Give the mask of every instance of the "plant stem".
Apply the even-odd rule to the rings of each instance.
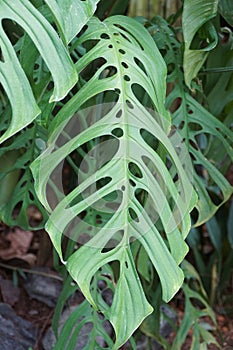
[[[15,266],[11,266],[3,263],[0,263],[0,267],[2,267],[10,270],[17,271],[21,270],[22,271],[26,273],[29,273],[38,275],[55,279],[61,281],[63,281],[63,278],[59,276],[55,275],[40,271],[32,270],[34,269],[20,268]]]
[[[200,74],[215,73],[225,73],[233,71],[233,66],[228,66],[230,67],[223,67],[209,68],[203,69],[201,72],[200,70]]]

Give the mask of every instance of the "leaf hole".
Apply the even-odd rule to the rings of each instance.
[[[111,306],[112,304],[113,299],[114,295],[113,291],[109,288],[106,289],[105,288],[101,294],[103,299],[106,303],[107,305]]]
[[[139,219],[135,211],[131,208],[129,208],[128,211],[130,218],[134,221],[138,223],[139,223]]]
[[[30,200],[33,201],[35,200],[35,197],[33,193],[29,191],[28,193],[29,195]]]
[[[160,148],[162,145],[160,141],[151,133],[144,129],[140,129],[140,134],[143,139],[152,149],[156,151],[160,145]]]
[[[112,181],[112,178],[110,177],[106,177],[102,178],[96,181],[96,189],[98,190],[102,188],[108,184]]]
[[[27,181],[23,181],[20,185],[21,188],[25,187],[27,185]]]
[[[1,48],[0,49],[0,60],[1,62],[5,62],[3,54]]]
[[[121,188],[122,191],[125,191],[126,187],[123,185]]]
[[[131,179],[129,179],[129,182],[131,186],[136,187],[136,183]]]
[[[83,233],[79,235],[78,239],[78,243],[82,245],[85,245],[89,241],[91,237],[86,233]]]
[[[197,123],[189,122],[188,125],[190,129],[190,130],[195,131],[199,131],[203,130],[202,126],[201,125]]]
[[[140,60],[136,57],[134,57],[134,60],[137,66],[147,75],[147,72],[145,67],[141,60]]]
[[[142,156],[142,160],[158,183],[160,183],[160,186],[165,186],[163,175],[162,175],[160,170],[158,169],[157,168],[152,160],[146,156]]]
[[[128,165],[128,168],[131,174],[138,178],[143,178],[143,175],[141,171],[137,165],[136,163],[132,162],[131,161]]]
[[[105,39],[106,40],[110,39],[110,36],[108,34],[104,33],[103,32],[100,36],[101,39]]]
[[[120,128],[116,128],[114,129],[113,129],[111,133],[112,133],[112,135],[116,136],[118,138],[122,137],[124,134],[123,130]]]
[[[130,77],[128,75],[124,75],[123,78],[125,81],[129,82],[130,81]]]
[[[18,216],[19,216],[21,211],[23,208],[23,203],[24,205],[23,201],[19,201],[14,207],[12,211],[12,218],[13,220],[17,220]]]
[[[123,111],[121,110],[119,110],[116,114],[116,118],[120,118],[122,115]]]
[[[103,248],[102,247],[101,253],[106,253],[112,250],[117,247],[122,240],[122,239],[124,235],[124,230],[120,230],[116,232],[115,232],[113,236],[108,240]]]
[[[122,49],[119,49],[119,53],[123,54],[122,55],[126,54],[126,51]]]
[[[173,113],[179,109],[183,102],[182,103],[182,99],[181,97],[177,97],[170,103],[169,110]]]
[[[130,68],[129,67],[127,63],[123,62],[121,62],[121,65],[126,69]]]
[[[80,184],[84,181],[96,171],[108,163],[117,152],[119,148],[119,140],[112,135],[104,135],[104,136],[93,138],[92,140],[85,143],[81,146],[77,148],[77,150],[69,155],[69,160],[71,171],[74,176],[74,180],[78,178],[78,184]],[[72,191],[77,185],[77,179],[75,183],[71,186],[69,186]]]
[[[189,142],[190,146],[191,146],[196,150],[198,150],[198,146],[197,142],[194,142],[197,140],[194,141],[190,139]]]
[[[100,68],[106,64],[107,60],[101,57],[100,57],[98,58],[97,58],[92,61],[80,72],[80,75],[87,81],[89,81],[93,76],[93,74],[97,72]]]
[[[177,182],[179,179],[179,174],[178,176],[177,172],[173,178],[173,182]]]
[[[147,107],[147,112],[151,113],[153,116],[154,118],[154,104],[150,96],[147,92],[141,85],[134,83],[131,87],[132,91],[135,96],[140,102],[140,104],[142,100],[145,107]]]
[[[124,27],[118,24],[115,24],[116,27],[119,28],[119,32],[121,36],[135,45],[137,43],[141,50],[144,50],[144,48],[141,43],[136,36],[134,36],[130,30],[128,30]],[[136,43],[134,41],[135,39]]]
[[[181,123],[179,125],[179,130],[182,130],[183,129],[185,125],[185,121],[181,121]]]
[[[100,74],[98,78],[99,80],[114,76],[114,74],[115,76],[117,72],[117,68],[114,66],[109,66],[105,68],[104,69]]]
[[[129,262],[125,261],[125,265],[127,269],[129,268],[128,263]]]
[[[10,19],[8,19],[4,18],[1,23],[2,23],[2,27],[4,30],[10,41],[13,46],[18,42],[19,38],[23,36],[24,32],[24,30],[17,22]]]
[[[103,221],[101,215],[97,214],[95,218],[96,218],[96,224],[98,225],[102,225],[103,223]]]
[[[196,160],[197,162],[197,160],[196,156],[192,153],[190,151],[190,156],[193,162],[194,161],[195,162]]]
[[[118,210],[118,209],[120,205],[119,203],[121,203],[121,200],[118,200],[118,203],[117,201],[113,202],[106,202],[105,204],[105,208],[112,210],[110,211],[114,213]],[[120,195],[119,198],[121,199],[123,198],[120,198]]]
[[[41,212],[37,207],[36,205],[32,204],[28,206],[27,211],[27,215],[29,224],[32,228],[36,228],[37,227],[41,224],[43,220],[43,216]],[[31,193],[29,191],[29,197]]]
[[[167,66],[167,74],[169,75],[174,71],[176,67],[174,63],[169,63]]]
[[[132,101],[126,100],[126,102],[127,106],[131,109],[134,109],[134,107],[132,103],[130,102]]]
[[[135,191],[135,196],[137,200],[141,205],[143,207],[144,207],[149,195],[149,193],[145,190],[141,188],[137,188]]]
[[[206,188],[207,191],[211,200],[214,204],[214,205],[219,206],[221,204],[224,197],[224,196],[221,190],[219,189],[221,188],[216,189],[216,191],[212,191],[211,189]]]
[[[113,48],[113,45],[111,44],[107,46],[109,47],[107,48]]]

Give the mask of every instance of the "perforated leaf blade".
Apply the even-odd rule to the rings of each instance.
[[[37,194],[44,205],[51,213],[46,228],[57,251],[63,261],[61,246],[62,235],[73,224],[72,233],[79,242],[81,233],[88,233],[88,222],[84,220],[75,221],[76,217],[82,213],[87,213],[87,220],[91,220],[95,206],[100,202],[103,207],[99,214],[102,223],[97,227],[89,225],[90,238],[66,261],[66,266],[71,275],[78,284],[88,301],[97,309],[106,314],[112,323],[116,334],[115,350],[126,341],[152,309],[145,297],[131,254],[130,241],[136,239],[143,245],[159,276],[162,285],[164,301],[170,300],[179,289],[183,281],[183,274],[179,266],[188,250],[184,240],[190,229],[190,213],[196,201],[196,196],[188,176],[189,170],[185,170],[176,150],[177,140],[168,137],[170,130],[170,118],[164,106],[166,87],[166,67],[160,54],[152,39],[140,24],[129,18],[114,16],[101,23],[96,18],[88,23],[88,29],[80,38],[78,44],[83,45],[91,40],[95,43],[77,63],[76,68],[81,72],[101,57],[100,66],[95,73],[78,92],[59,112],[50,128],[50,136],[47,150],[31,165],[36,182]],[[63,162],[64,158],[88,142],[91,143],[103,137],[95,157],[87,152],[84,158],[88,166],[88,174],[76,167],[80,176],[78,185],[67,195],[62,194],[62,189],[53,182],[50,174],[55,174],[56,167]],[[120,272],[113,303],[109,310],[103,310],[93,297],[90,287],[92,277],[101,267],[112,261],[118,261]],[[116,100],[110,107],[103,105],[85,109],[74,115],[81,107],[102,99],[105,96],[115,96]],[[47,194],[51,183],[58,200],[56,205],[52,206]],[[152,108],[149,112],[138,96],[142,93],[151,101]],[[109,202],[116,205],[108,217],[103,214]],[[148,200],[142,203],[137,197],[137,192],[148,193]],[[91,165],[93,160],[98,159],[99,154],[104,156],[93,170]],[[85,127],[75,134],[75,128],[86,123]],[[150,137],[152,144],[146,142],[145,132]],[[111,141],[117,148],[111,152]],[[99,187],[104,178],[109,180]],[[115,240],[115,244],[111,246],[111,240]],[[93,114],[95,119],[88,120]],[[161,236],[161,230],[166,236]],[[71,137],[67,130],[72,133]]]
[[[172,69],[167,79],[174,87],[167,97],[165,105],[173,110],[172,117],[173,124],[180,132],[193,160],[194,167],[193,178],[193,184],[198,195],[198,200],[195,207],[198,211],[198,216],[194,225],[198,226],[209,220],[223,204],[231,197],[233,188],[229,181],[224,176],[221,165],[223,158],[216,156],[216,153],[211,153],[211,144],[221,145],[221,151],[227,164],[232,161],[232,145],[233,135],[231,129],[212,114],[197,101],[187,92],[187,88],[184,84],[184,71],[180,68],[182,65],[181,43],[176,37],[174,32],[164,19],[156,15],[147,25],[148,30],[152,35],[159,48],[162,50],[167,66],[171,66]],[[218,196],[218,201],[214,201],[214,196]],[[214,101],[209,99],[209,103],[213,105]]]
[[[16,133],[31,122],[40,113],[40,109],[37,105],[33,95],[28,81],[19,63],[14,50],[9,40],[1,27],[0,28],[0,42],[2,54],[4,62],[0,62],[0,77],[1,83],[8,97],[12,107],[12,112],[13,116],[11,122],[8,127],[4,134],[0,138],[0,143],[1,143]]]
[[[231,185],[221,172],[217,162],[208,155],[205,155],[205,149],[199,146],[197,142],[201,136],[208,142],[207,137],[210,135],[219,140],[225,150],[225,153],[232,161],[233,157],[232,145],[233,133],[225,125],[212,115],[190,96],[186,93],[185,95],[189,112],[187,122],[193,127],[189,129],[189,138],[191,141],[189,147],[190,153],[193,155],[194,163],[197,167],[201,165],[203,168],[203,174],[198,174],[197,170],[194,175],[194,183],[199,199],[196,205],[199,214],[198,219],[195,224],[197,226],[209,220],[220,207],[224,203],[231,197],[233,190]],[[175,119],[181,121],[182,113],[178,115],[182,111],[182,107],[175,112]],[[218,203],[214,201],[210,190],[221,198]],[[188,123],[182,130],[185,135]]]
[[[97,5],[100,0],[87,0],[83,1],[79,0],[70,0],[66,1],[60,0],[46,0],[46,2],[53,14],[61,34],[64,38],[67,44],[78,34],[83,27],[93,15],[97,7]]]
[[[67,318],[62,328],[59,326],[59,334],[54,350],[67,349],[72,350],[77,348],[77,344],[86,350],[93,349],[102,349],[103,345],[107,346],[112,349],[114,344],[111,336],[112,329],[109,323],[104,316],[97,313],[85,299],[79,305],[71,307],[72,313],[64,309],[63,319],[68,312]],[[114,289],[112,281],[104,276],[106,273],[109,278],[113,274],[110,267],[108,265],[102,272],[96,275],[92,282],[92,287],[98,295],[99,299],[103,304],[107,305],[103,299],[103,293],[108,289]],[[77,290],[77,286],[70,286],[71,278],[69,277],[67,281],[69,281],[64,288],[59,298],[63,308],[69,296],[74,293],[74,289]],[[101,291],[98,289],[98,285],[102,285],[104,287]],[[55,308],[60,309],[59,304]],[[59,323],[59,318],[57,321],[57,327]]]
[[[184,40],[185,44],[184,57],[183,63],[184,67],[184,72],[185,82],[189,88],[192,80],[196,76],[206,59],[209,51],[216,46],[218,41],[218,37],[214,27],[209,21],[217,14],[218,4],[219,0],[197,1],[199,0],[185,0],[182,18]],[[191,49],[191,45],[195,36],[200,28],[204,33],[203,37],[199,39],[200,43],[200,48]],[[203,40],[206,39],[206,42]]]
[[[0,2],[0,17],[1,21],[5,19],[14,21],[22,27],[29,35],[46,63],[54,81],[54,91],[50,101],[62,99],[78,80],[77,73],[66,49],[53,28],[34,6],[30,2],[26,0],[21,1],[17,0],[12,3],[12,1],[5,0]],[[0,62],[0,72],[1,82],[9,98],[12,108],[12,120],[7,130],[0,138],[1,143],[30,123],[40,112],[25,74],[18,61],[14,50],[1,25],[0,28],[0,36],[3,62]]]
[[[26,230],[30,230],[43,228],[47,218],[47,214],[44,208],[39,201],[35,193],[34,182],[30,169],[27,164],[35,159],[39,153],[36,143],[39,139],[38,132],[35,125],[30,128],[26,128],[23,133],[19,133],[9,145],[2,146],[0,149],[0,157],[1,169],[0,173],[1,189],[0,216],[1,220],[9,226],[15,226],[17,225]],[[32,225],[32,214],[33,212],[37,214],[34,219],[34,223]],[[37,140],[33,140],[36,134],[38,136]]]

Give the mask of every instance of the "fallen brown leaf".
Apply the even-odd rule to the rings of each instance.
[[[15,228],[14,231],[8,233],[5,238],[10,244],[9,248],[0,249],[0,258],[4,260],[9,260],[13,258],[19,258],[27,261],[26,254],[30,246],[33,237],[33,233],[30,231],[24,231],[18,228]],[[26,259],[23,258],[25,257]]]

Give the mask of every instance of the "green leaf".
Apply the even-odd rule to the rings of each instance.
[[[230,0],[219,0],[219,11],[221,15],[228,23],[231,27],[233,24],[233,12],[232,1]]]
[[[143,278],[148,282],[150,282],[151,276],[150,277],[149,266],[150,268],[148,256],[146,252],[146,251],[143,246],[142,246],[138,253],[137,266],[138,271]]]
[[[170,128],[170,118],[164,106],[166,90],[166,66],[153,40],[142,26],[132,19],[121,16],[107,18],[103,23],[96,19],[91,20],[86,31],[78,40],[77,45],[85,47],[87,51],[76,64],[77,72],[83,72],[101,57],[96,71],[81,89],[61,109],[50,126],[50,135],[47,149],[31,166],[36,183],[37,193],[41,201],[51,214],[46,227],[56,250],[73,278],[77,282],[88,301],[110,319],[116,333],[115,350],[124,344],[146,316],[152,312],[152,308],[146,299],[135,266],[130,247],[130,240],[138,240],[144,247],[159,276],[162,286],[164,301],[171,299],[183,283],[183,274],[179,266],[188,249],[184,240],[191,228],[190,213],[196,201],[196,195],[177,152],[177,139],[173,137],[169,138]],[[120,266],[114,299],[111,308],[106,310],[93,298],[90,285],[93,276],[103,265],[114,261],[118,261]],[[66,197],[51,175],[63,161],[68,156],[78,176],[78,184]],[[81,243],[81,247],[64,263],[61,246],[62,234],[66,234]],[[78,167],[69,155],[76,152],[78,157],[84,153],[83,158],[88,166],[87,173]],[[102,101],[105,96],[112,104],[83,109],[88,105]],[[148,103],[153,109],[149,112],[138,96],[144,96]],[[110,202],[116,209],[109,212],[107,208]],[[82,241],[82,234],[90,236],[87,242]],[[50,199],[57,196],[57,202],[52,205]],[[76,133],[77,117],[81,130]],[[84,151],[83,145],[88,145],[91,151]],[[100,224],[95,216],[96,211],[101,220]],[[91,39],[93,43],[88,49],[87,44]],[[94,209],[100,205],[102,210]],[[116,243],[111,246],[112,239]]]
[[[29,84],[23,71],[19,63],[15,52],[9,40],[3,30],[1,25],[0,28],[0,41],[2,57],[2,61],[0,63],[0,77],[1,83],[8,97],[12,107],[12,118],[8,127],[4,134],[0,138],[0,143],[4,142],[7,139],[19,131],[24,127],[30,123],[40,112],[39,108],[36,103]],[[1,17],[1,4],[0,5],[0,19]]]
[[[113,349],[113,341],[107,331],[108,330],[112,331],[109,322],[103,316],[98,314],[90,305],[87,300],[84,300],[73,310],[67,319],[59,333],[54,350],[67,349],[71,350],[76,348],[78,344],[83,343],[82,348],[87,350],[92,349],[102,349],[99,344],[100,339],[105,342],[109,349]],[[66,301],[71,294],[72,290],[77,289],[77,286],[69,286],[71,282],[69,277],[59,299],[62,304],[62,308],[57,304],[58,313],[56,313],[56,319],[64,306],[64,296]],[[92,288],[95,292],[93,293],[97,294],[98,287],[98,283],[101,282],[106,285],[106,289],[110,287],[111,282],[108,278],[104,279],[103,273],[98,273],[92,281]],[[105,266],[104,272],[112,273],[110,266]],[[103,302],[103,296],[99,292],[98,298]]]
[[[184,74],[182,68],[182,59],[181,54],[182,50],[180,41],[176,38],[175,33],[165,20],[156,15],[150,22],[145,22],[146,26],[153,37],[164,56],[167,66],[171,67],[171,71],[167,79],[174,87],[167,97],[166,106],[173,111],[172,120],[174,125],[179,131],[194,162],[193,183],[198,195],[198,200],[196,205],[199,215],[195,225],[197,226],[209,220],[215,213],[231,196],[233,189],[231,185],[223,175],[222,165],[223,159],[218,157],[215,153],[211,152],[211,145],[214,143],[221,146],[221,151],[224,156],[224,163],[228,164],[232,162],[233,156],[232,146],[233,134],[229,127],[223,123],[208,111],[190,95],[187,88],[184,84]],[[209,100],[210,105],[215,104],[216,97],[214,101]],[[214,200],[214,196],[219,198],[217,202]],[[220,153],[218,146],[218,154]],[[225,93],[228,97],[228,93]]]
[[[182,18],[183,28],[184,41],[185,45],[183,67],[184,65],[184,73],[185,81],[188,87],[190,87],[191,81],[195,77],[205,61],[207,57],[209,51],[213,49],[217,45],[218,37],[214,27],[209,21],[216,16],[217,12],[218,4],[219,0],[209,0],[205,1],[193,0],[184,0],[184,6]],[[200,38],[199,42],[202,47],[196,49],[192,49],[191,45],[197,32],[199,31]],[[203,31],[201,34],[201,30]]]
[[[215,344],[219,349],[220,347],[220,345],[219,344],[213,335],[203,327],[200,325],[199,324],[198,328],[201,336],[203,340],[206,345]]]
[[[205,153],[208,149],[207,145],[202,148],[201,141],[201,137],[205,136],[207,143],[209,138],[214,137],[220,141],[226,155],[231,159],[233,159],[232,145],[232,132],[222,123],[205,109],[189,95],[185,94],[184,96],[186,101],[189,113],[186,117],[187,121],[181,132],[184,137],[189,137],[189,150],[193,157],[196,170],[199,166],[203,170],[194,172],[194,185],[199,198],[196,207],[199,213],[198,219],[195,224],[197,226],[209,220],[223,203],[224,203],[229,199],[232,194],[233,189],[231,185],[224,176],[219,169],[218,163],[213,159],[211,155]],[[174,122],[177,123],[182,122],[183,118],[182,110],[183,105],[174,112]],[[217,203],[213,200],[212,193],[219,196],[221,199]],[[192,128],[188,128],[190,124]]]
[[[44,227],[45,222],[47,219],[47,214],[37,197],[34,186],[34,181],[28,163],[31,163],[38,155],[40,153],[36,145],[40,138],[40,134],[38,133],[38,129],[34,124],[34,126],[17,135],[11,143],[10,145],[0,148],[0,159],[8,166],[4,170],[2,165],[1,167],[0,180],[1,181],[0,212],[0,217],[6,225],[13,226],[17,225],[27,230],[31,230],[35,229],[30,222],[29,210],[35,208],[41,213],[41,219],[37,221],[36,229]]]
[[[208,316],[213,322],[216,326],[215,316],[213,311],[201,294],[193,290],[185,283],[182,288],[185,294],[185,310],[183,318],[178,330],[172,346],[172,350],[180,349],[185,341],[188,335],[190,329],[193,329],[192,336],[192,349],[199,349],[203,339],[204,343],[210,344],[212,343],[218,345],[218,344],[214,337],[205,329],[205,325],[200,323],[200,319],[203,317]],[[199,309],[191,302],[195,300],[200,304]]]
[[[77,81],[77,73],[68,53],[55,31],[49,23],[29,1],[25,0],[20,1],[18,0],[14,1],[14,7],[11,0],[3,0],[0,4],[0,20],[8,19],[14,21],[22,27],[28,34],[34,43],[44,60],[48,68],[52,75],[54,82],[54,90],[50,100],[53,101],[62,99]],[[7,130],[0,138],[1,143],[11,136],[33,121],[40,112],[32,93],[31,89],[24,72],[19,63],[15,52],[1,25],[0,28],[0,41],[2,53],[2,62],[0,62],[0,74],[1,82],[9,98],[12,108],[12,120]]]
[[[78,287],[77,285],[72,283],[72,279],[71,276],[67,275],[69,276],[65,279],[62,290],[57,301],[56,306],[54,312],[52,324],[52,328],[57,339],[58,335],[59,325],[59,321],[60,317],[65,305],[71,296],[77,291]]]
[[[49,7],[53,14],[60,33],[65,40],[67,45],[80,31],[83,27],[93,15],[97,7],[97,5],[100,0],[88,0],[84,1],[80,0],[65,0],[67,1],[59,0],[45,0],[45,1]]]
[[[215,248],[220,255],[221,253],[222,244],[223,240],[220,228],[218,224],[218,222],[215,216],[214,216],[206,223],[209,235],[212,242]]]
[[[233,201],[231,201],[231,203],[229,211],[229,215],[227,223],[227,227],[228,237],[231,247],[233,248],[233,229],[232,231],[233,223]]]
[[[16,160],[20,153],[16,150],[11,150],[13,151],[8,151],[4,154],[0,154],[0,205],[0,209],[7,203],[8,203],[11,197],[20,176],[20,172],[19,169],[14,169],[13,167]]]

